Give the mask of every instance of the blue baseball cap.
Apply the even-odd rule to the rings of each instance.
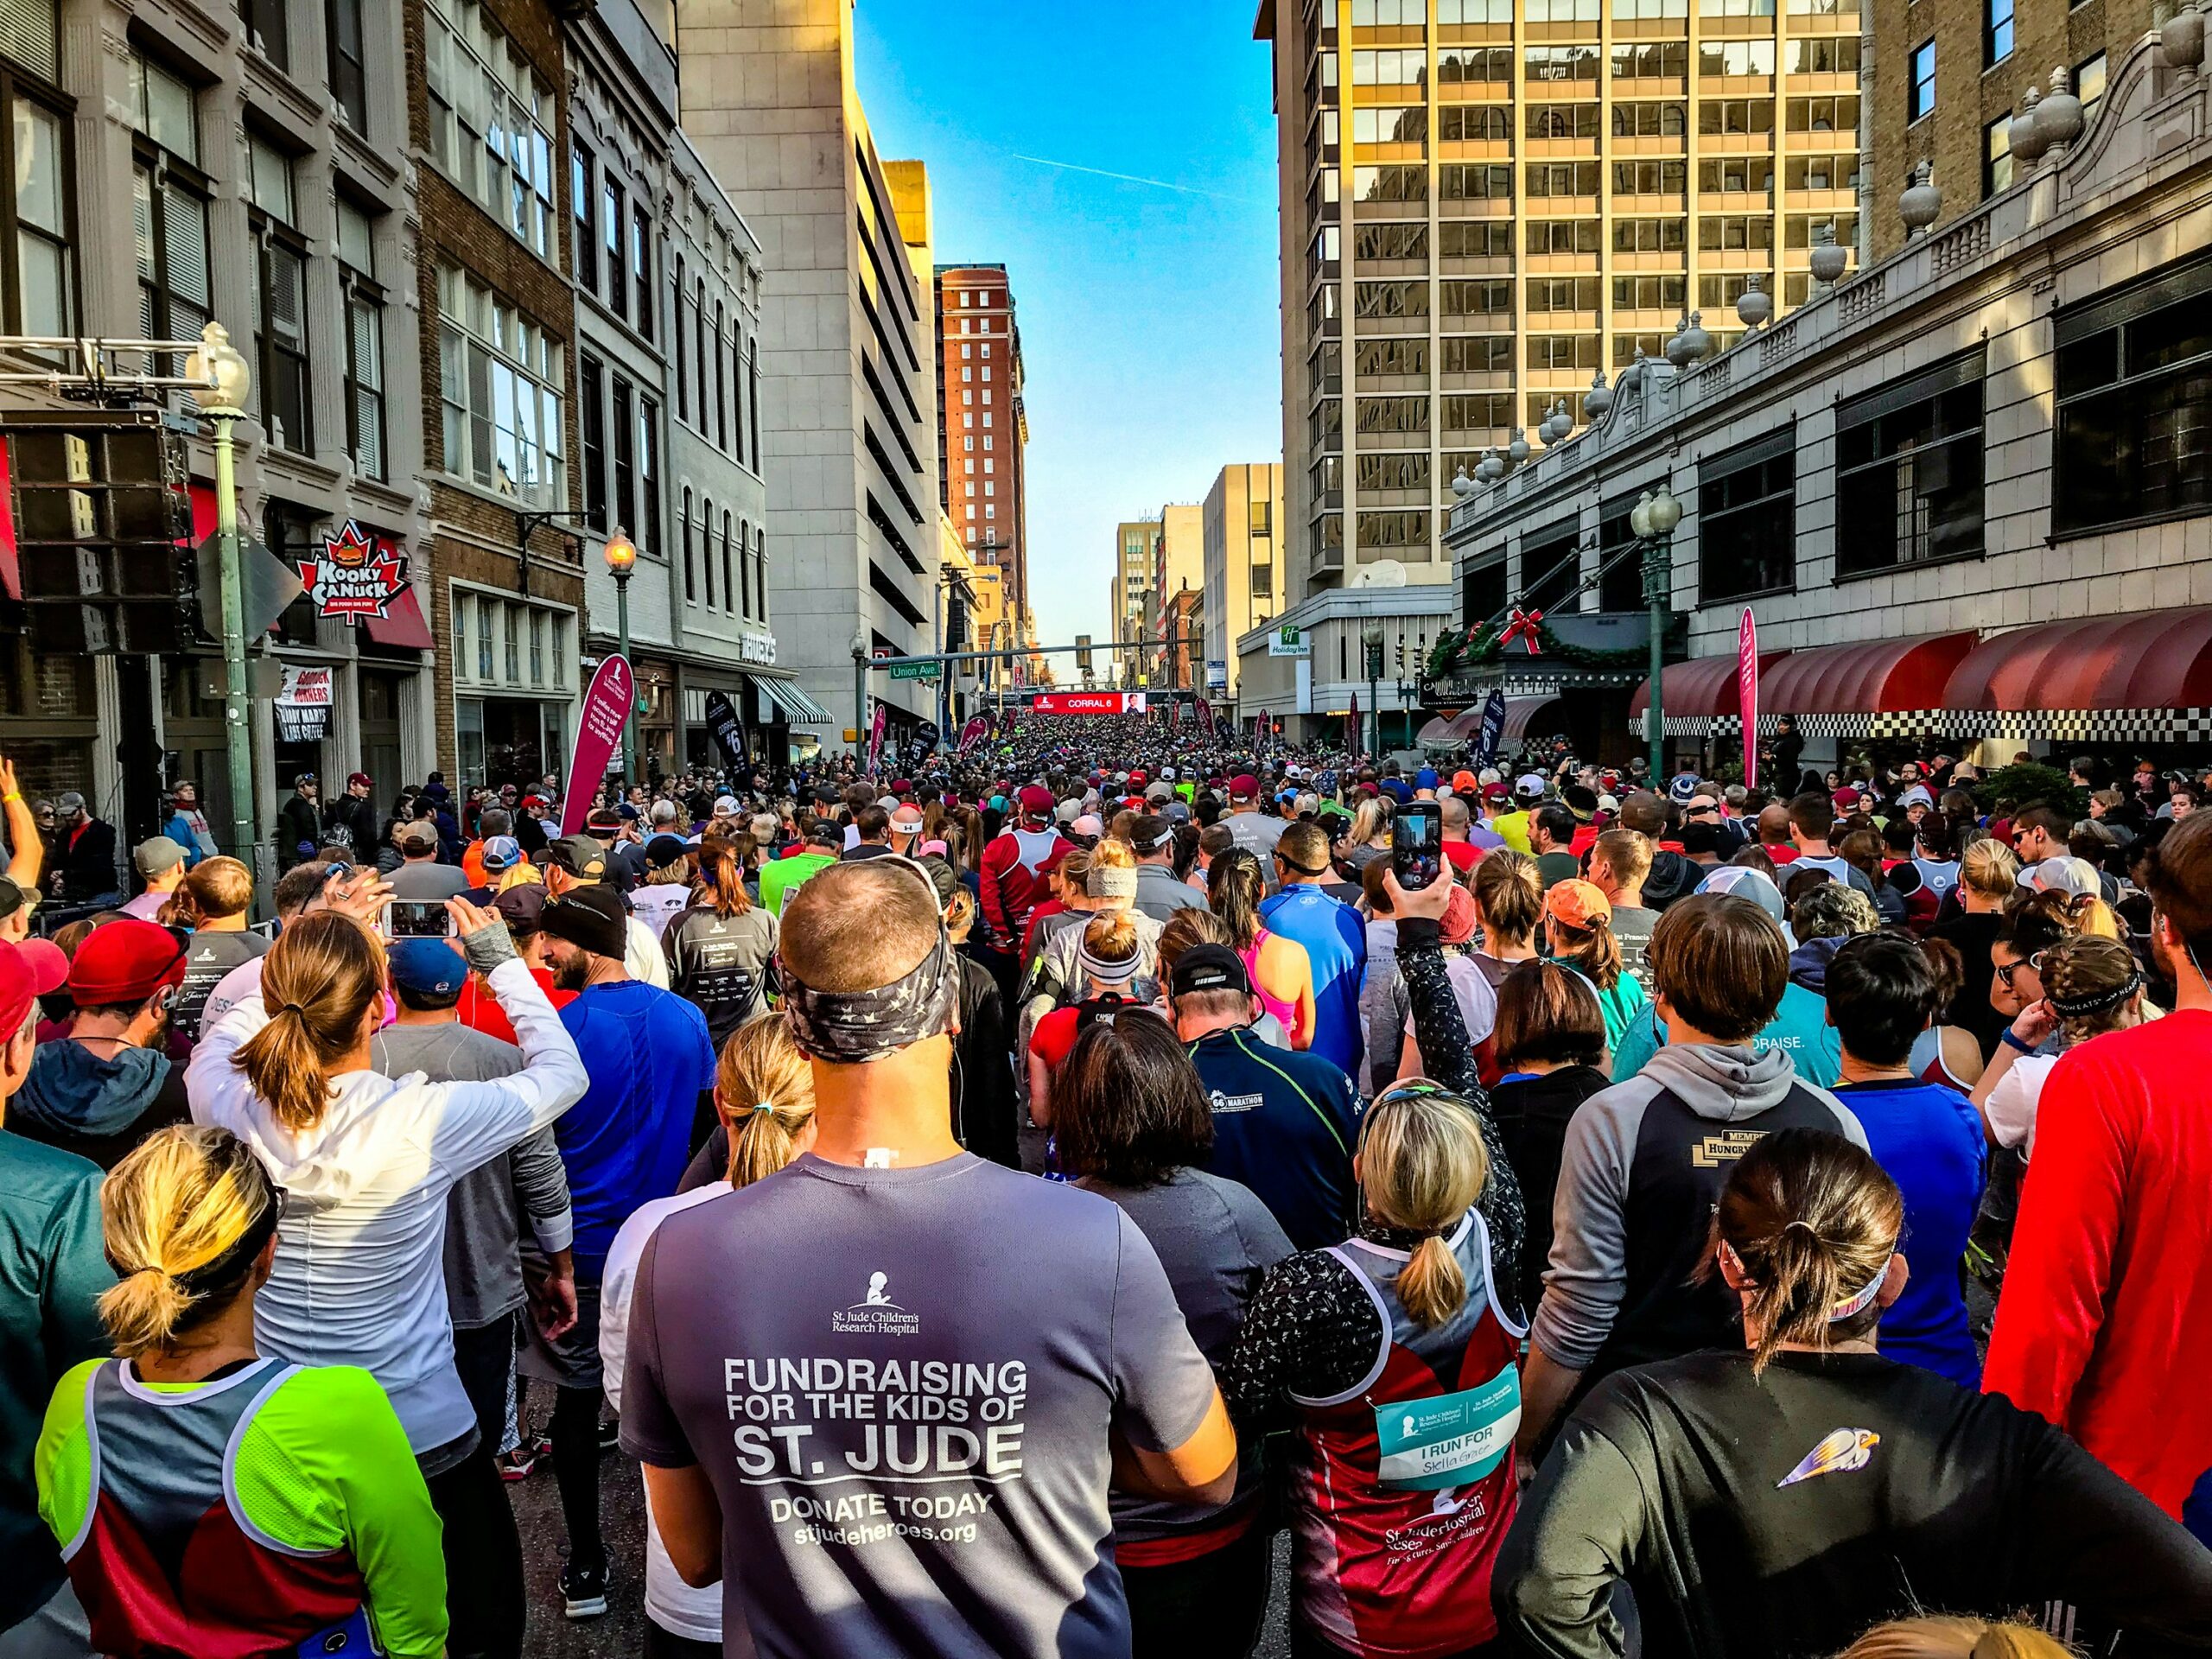
[[[458,993],[466,980],[467,968],[462,957],[443,938],[410,938],[390,941],[385,950],[393,983],[417,994],[440,995]]]
[[[487,838],[483,844],[481,855],[483,866],[487,872],[504,872],[521,861],[522,855],[518,842],[514,836],[499,836]]]
[[[1424,766],[1416,772],[1414,781],[1416,790],[1435,790],[1439,784],[1439,775],[1435,769]]]

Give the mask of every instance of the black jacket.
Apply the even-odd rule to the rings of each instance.
[[[60,836],[61,897],[65,902],[84,902],[102,895],[118,892],[121,883],[117,858],[117,834],[113,825],[92,817],[73,837],[67,831]]]
[[[325,832],[342,829],[348,838],[355,861],[365,864],[374,861],[380,836],[381,821],[371,800],[346,794],[327,805],[324,816]]]
[[[1542,1274],[1549,1255],[1553,1230],[1553,1205],[1568,1123],[1584,1101],[1611,1084],[1606,1073],[1588,1065],[1573,1065],[1541,1076],[1522,1076],[1502,1081],[1489,1090],[1494,1116],[1527,1207],[1527,1233],[1518,1278],[1522,1308],[1534,1309],[1541,1297]]]
[[[299,849],[302,842],[312,849],[320,843],[322,825],[321,810],[317,804],[295,791],[281,804],[276,812],[275,838],[277,863],[280,873],[302,861],[303,855]]]

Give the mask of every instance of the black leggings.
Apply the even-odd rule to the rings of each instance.
[[[1255,1524],[1240,1538],[1224,1547],[1187,1561],[1159,1567],[1121,1568],[1131,1615],[1133,1659],[1167,1659],[1168,1656],[1205,1655],[1211,1659],[1241,1659],[1251,1651],[1259,1637],[1269,1593],[1271,1560],[1270,1535],[1264,1526]]]
[[[480,1441],[461,1463],[427,1480],[431,1501],[442,1523],[443,1553],[448,1586],[449,1659],[519,1659],[524,1638],[525,1597],[522,1554],[517,1525],[489,1444]]]
[[[605,1553],[600,1526],[600,1389],[575,1389],[558,1387],[549,1430],[552,1446],[551,1458],[569,1543],[569,1560],[578,1565],[604,1565]]]
[[[477,1418],[481,1446],[496,1454],[503,1445],[507,1421],[507,1410],[515,1364],[516,1315],[512,1312],[480,1327],[455,1330],[453,1334],[456,1368]]]

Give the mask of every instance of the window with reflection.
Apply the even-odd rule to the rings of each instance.
[[[2132,521],[2202,513],[2212,505],[2212,256],[2201,256],[2061,314],[2056,324],[2057,415],[2055,443],[2054,531],[2060,535],[2083,534]]]
[[[1852,529],[1836,541],[1836,570],[1839,578],[1979,555],[1984,547],[1983,349],[1978,347],[1910,378],[1837,407],[1837,522]]]

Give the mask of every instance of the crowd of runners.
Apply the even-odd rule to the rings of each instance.
[[[2212,1650],[2212,899],[2211,780],[2085,758],[2023,799],[1944,756],[1800,774],[1794,739],[1763,789],[1536,757],[1498,770],[1250,747],[1185,724],[1018,715],[969,750],[603,789],[567,836],[557,778],[507,792],[297,782],[273,824],[280,874],[267,905],[190,800],[126,858],[81,799],[28,803],[0,762],[9,855],[0,909],[0,1656],[525,1655],[534,1622],[604,1615],[611,1580],[642,1581],[647,1656],[1236,1657],[1257,1644],[1288,1533],[1290,1643],[1300,1659],[1646,1654],[1656,1659],[2038,1659]],[[610,1553],[600,1521],[605,1483],[638,1480],[647,1501],[643,1556]],[[523,1536],[507,1485],[554,1482],[561,1535]],[[559,1604],[529,1605],[524,1560],[560,1554]]]

